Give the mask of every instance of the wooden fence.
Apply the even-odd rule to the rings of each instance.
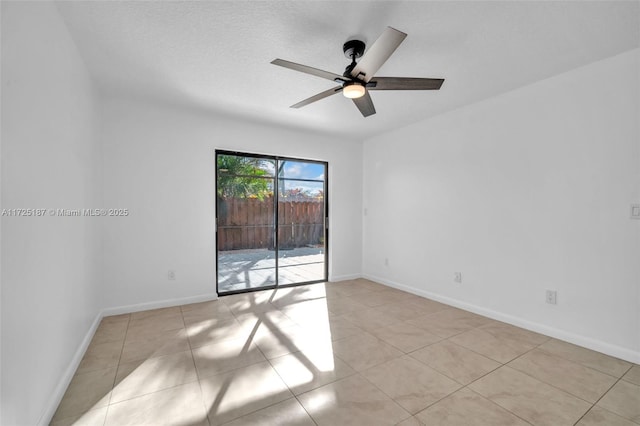
[[[218,249],[222,251],[244,249],[267,248],[274,248],[274,197],[266,197],[262,200],[255,198],[218,198]],[[280,249],[287,249],[324,244],[324,203],[320,200],[302,200],[300,201],[282,201],[278,202],[279,232],[278,238]]]

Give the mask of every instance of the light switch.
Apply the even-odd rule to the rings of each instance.
[[[640,204],[632,204],[631,207],[631,218],[634,219],[640,219]]]

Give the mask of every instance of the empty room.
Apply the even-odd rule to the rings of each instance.
[[[62,425],[333,425],[640,426],[640,1],[0,1],[1,116],[0,422],[3,426]]]

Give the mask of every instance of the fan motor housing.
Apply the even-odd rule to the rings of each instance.
[[[350,59],[355,59],[359,58],[364,54],[365,48],[365,43],[359,40],[351,40],[344,43],[343,47],[343,51],[345,56]]]

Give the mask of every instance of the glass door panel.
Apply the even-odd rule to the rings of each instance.
[[[225,154],[216,153],[217,202],[217,281],[219,294],[272,287],[277,284],[276,268],[277,264],[275,240],[276,221],[275,203],[276,198],[274,193],[275,181],[276,160],[262,157]]]
[[[326,163],[311,162],[296,160],[280,160],[278,164],[278,238],[277,242],[278,268],[277,272],[278,280],[278,285],[296,284],[326,280],[326,254],[325,245],[326,241],[325,222]]]

